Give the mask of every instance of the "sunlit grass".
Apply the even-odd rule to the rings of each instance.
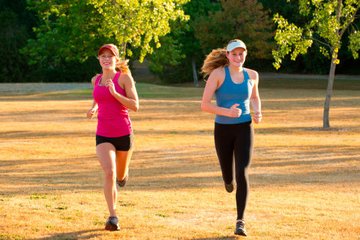
[[[108,213],[102,191],[102,172],[95,155],[94,133],[97,121],[84,118],[91,103],[91,90],[82,90],[1,96],[0,130],[0,239],[236,239],[232,233],[236,216],[234,194],[225,193],[213,144],[213,116],[200,111],[201,88],[160,86],[137,83],[141,104],[140,111],[131,115],[135,131],[135,150],[131,165],[129,185],[119,192],[118,210],[122,231],[114,233],[102,230]],[[324,90],[261,88],[264,122],[255,126],[255,151],[250,173],[250,194],[246,216],[249,239],[357,239],[360,234],[360,178],[359,174],[360,146],[360,96],[358,91],[335,90],[330,115],[332,130],[322,130],[322,113]]]

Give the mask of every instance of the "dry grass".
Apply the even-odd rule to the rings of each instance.
[[[80,92],[71,92],[7,96],[0,97],[1,106],[0,119],[1,124],[0,137],[0,239],[224,239],[238,239],[232,234],[236,216],[234,193],[228,194],[224,190],[213,145],[213,116],[200,112],[199,107],[202,89],[191,89],[191,95],[182,98],[178,88],[150,86],[152,90],[162,92],[167,96],[176,93],[177,98],[158,99],[142,97],[140,113],[131,113],[136,137],[136,148],[131,165],[129,185],[119,193],[118,211],[122,228],[121,232],[109,232],[102,230],[108,213],[102,191],[102,173],[95,155],[94,136],[96,121],[86,119],[85,114],[92,100]],[[251,190],[246,216],[249,239],[360,239],[360,166],[360,97],[358,91],[337,91],[332,102],[331,119],[332,131],[321,130],[322,120],[323,90],[262,89],[264,122],[256,127],[255,154],[250,172]],[[139,85],[141,98],[150,85]]]

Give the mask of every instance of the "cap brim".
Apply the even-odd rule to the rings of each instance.
[[[102,51],[107,50],[111,51],[111,52],[113,55],[118,57],[119,56],[116,50],[111,47],[112,46],[104,45],[106,46],[102,46],[99,50],[98,52],[98,56],[100,55]]]
[[[244,48],[242,49],[246,50],[246,45],[242,42],[232,42],[227,46],[226,50],[230,52],[231,51],[232,51],[237,48]]]

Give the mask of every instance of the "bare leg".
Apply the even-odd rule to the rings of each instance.
[[[116,165],[117,179],[120,181],[124,179],[128,174],[130,161],[132,156],[133,150],[133,149],[128,150],[130,151],[117,151],[116,154]]]
[[[110,216],[116,216],[116,201],[117,197],[116,182],[116,151],[113,145],[109,143],[102,143],[96,146],[96,151],[97,155],[102,168],[104,172],[104,193],[107,204],[109,210]]]

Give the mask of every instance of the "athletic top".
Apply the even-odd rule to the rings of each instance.
[[[242,83],[236,83],[232,80],[228,66],[224,67],[225,73],[225,77],[224,81],[220,87],[215,91],[217,106],[226,108],[230,108],[235,103],[239,104],[238,108],[242,110],[240,117],[234,118],[220,115],[216,115],[215,120],[216,123],[225,124],[235,124],[247,122],[251,122],[250,107],[250,97],[252,92],[253,84],[245,68],[244,70],[243,68],[244,80]]]
[[[119,137],[128,135],[132,133],[132,129],[127,107],[121,104],[116,98],[112,96],[108,88],[104,86],[99,85],[100,81],[102,77],[102,74],[99,74],[96,79],[94,88],[93,92],[93,96],[98,105],[98,121],[96,134],[100,136],[107,137]],[[122,95],[126,97],[126,91],[117,83],[121,72],[117,72],[113,80],[114,85],[117,92]]]

